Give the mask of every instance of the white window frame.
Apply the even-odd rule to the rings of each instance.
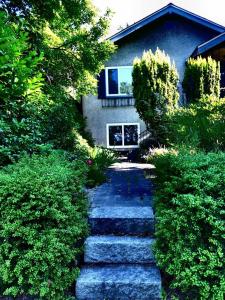
[[[120,84],[119,73],[119,69],[127,69],[125,68],[133,69],[133,66],[117,66],[113,67],[106,67],[105,70],[105,77],[106,83],[105,81],[106,87],[106,96],[110,97],[111,96],[133,96],[133,94],[129,94],[129,95],[125,93],[111,94],[109,94],[109,89],[108,74],[108,70],[113,69],[117,69],[118,71],[118,92],[119,90]]]
[[[138,145],[124,145],[124,126],[127,125],[137,125],[138,131],[138,138],[140,134],[140,123],[109,123],[107,124],[106,125],[106,130],[107,144],[107,148],[115,149],[119,149],[128,148],[126,149],[133,148],[139,148],[139,138],[138,141]],[[109,141],[109,127],[112,126],[122,126],[122,145],[120,146],[118,145],[114,146],[110,146]]]

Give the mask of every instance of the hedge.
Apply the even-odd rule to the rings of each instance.
[[[79,160],[69,161],[65,154],[61,152],[54,151],[51,155],[26,157],[22,159],[16,164],[8,166],[0,171],[0,270],[0,289],[2,295],[13,296],[32,295],[40,299],[66,299],[65,291],[74,281],[78,275],[77,259],[82,250],[82,242],[87,233],[86,202],[83,191],[87,170],[86,164]]]
[[[185,295],[184,299],[206,299],[223,300],[225,296],[225,181],[225,174],[224,170],[225,160],[225,153],[221,152],[217,153],[189,152],[185,151],[177,152],[165,152],[154,156],[150,159],[156,165],[156,201],[155,205],[156,213],[156,239],[155,252],[157,263],[168,279],[170,288],[172,292],[177,289]]]

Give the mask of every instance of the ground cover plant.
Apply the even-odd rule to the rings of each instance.
[[[87,141],[87,140],[82,137],[81,135],[76,132],[76,136],[77,142],[76,148],[79,152],[75,151],[75,153],[79,153],[79,156],[75,155],[76,158],[79,159],[81,154],[82,158],[86,163],[88,167],[86,185],[89,188],[91,188],[101,184],[106,181],[106,171],[108,167],[112,164],[117,161],[117,157],[116,153],[108,149],[101,147],[97,146],[91,147]]]

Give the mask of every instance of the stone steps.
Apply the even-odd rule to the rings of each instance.
[[[113,235],[125,235],[152,236],[154,232],[154,216],[153,211],[151,207],[138,207],[134,206],[128,207],[117,207],[104,206],[102,207],[97,207],[92,209],[89,215],[89,221],[91,229],[91,233],[94,235]]]
[[[85,252],[84,259],[85,263],[90,264],[99,264],[103,263],[116,264],[120,263],[127,264],[151,264],[155,262],[154,257],[152,251],[152,246],[154,242],[154,239],[147,237],[123,236],[109,236],[92,236],[88,237],[85,243]]]
[[[120,265],[87,266],[82,269],[76,284],[76,295],[78,300],[129,300],[157,300],[161,299],[161,279],[159,271],[156,267],[144,265],[128,265],[118,264]]]
[[[109,172],[110,179],[108,182],[92,190],[89,194],[89,201],[90,205],[89,220],[91,236],[89,236],[85,242],[84,257],[84,265],[81,269],[80,275],[76,283],[76,300],[157,300],[161,299],[161,280],[160,273],[155,264],[152,248],[154,241],[154,216],[152,206],[152,185],[144,178],[143,171],[143,165],[126,163],[119,163]]]

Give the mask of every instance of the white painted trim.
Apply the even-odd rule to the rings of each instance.
[[[109,94],[108,76],[108,70],[113,69],[118,69],[116,70],[122,69],[129,68],[129,69],[134,67],[132,66],[116,66],[112,67],[106,67],[105,70],[105,80],[106,92],[106,96],[108,97],[113,96],[111,97],[115,96],[119,96],[117,97],[124,96],[133,96],[133,94],[131,94],[129,95],[124,93],[124,94],[119,93],[117,94]],[[119,81],[120,83],[119,78],[119,70],[118,73],[118,92],[119,90]]]
[[[124,125],[137,125],[138,129],[138,137],[140,134],[140,123],[107,123],[106,126],[106,130],[107,144],[107,148],[114,149],[128,149],[139,148],[139,138],[138,141],[138,145],[124,145]],[[110,146],[109,143],[109,127],[112,126],[122,126],[122,145],[120,146]]]

